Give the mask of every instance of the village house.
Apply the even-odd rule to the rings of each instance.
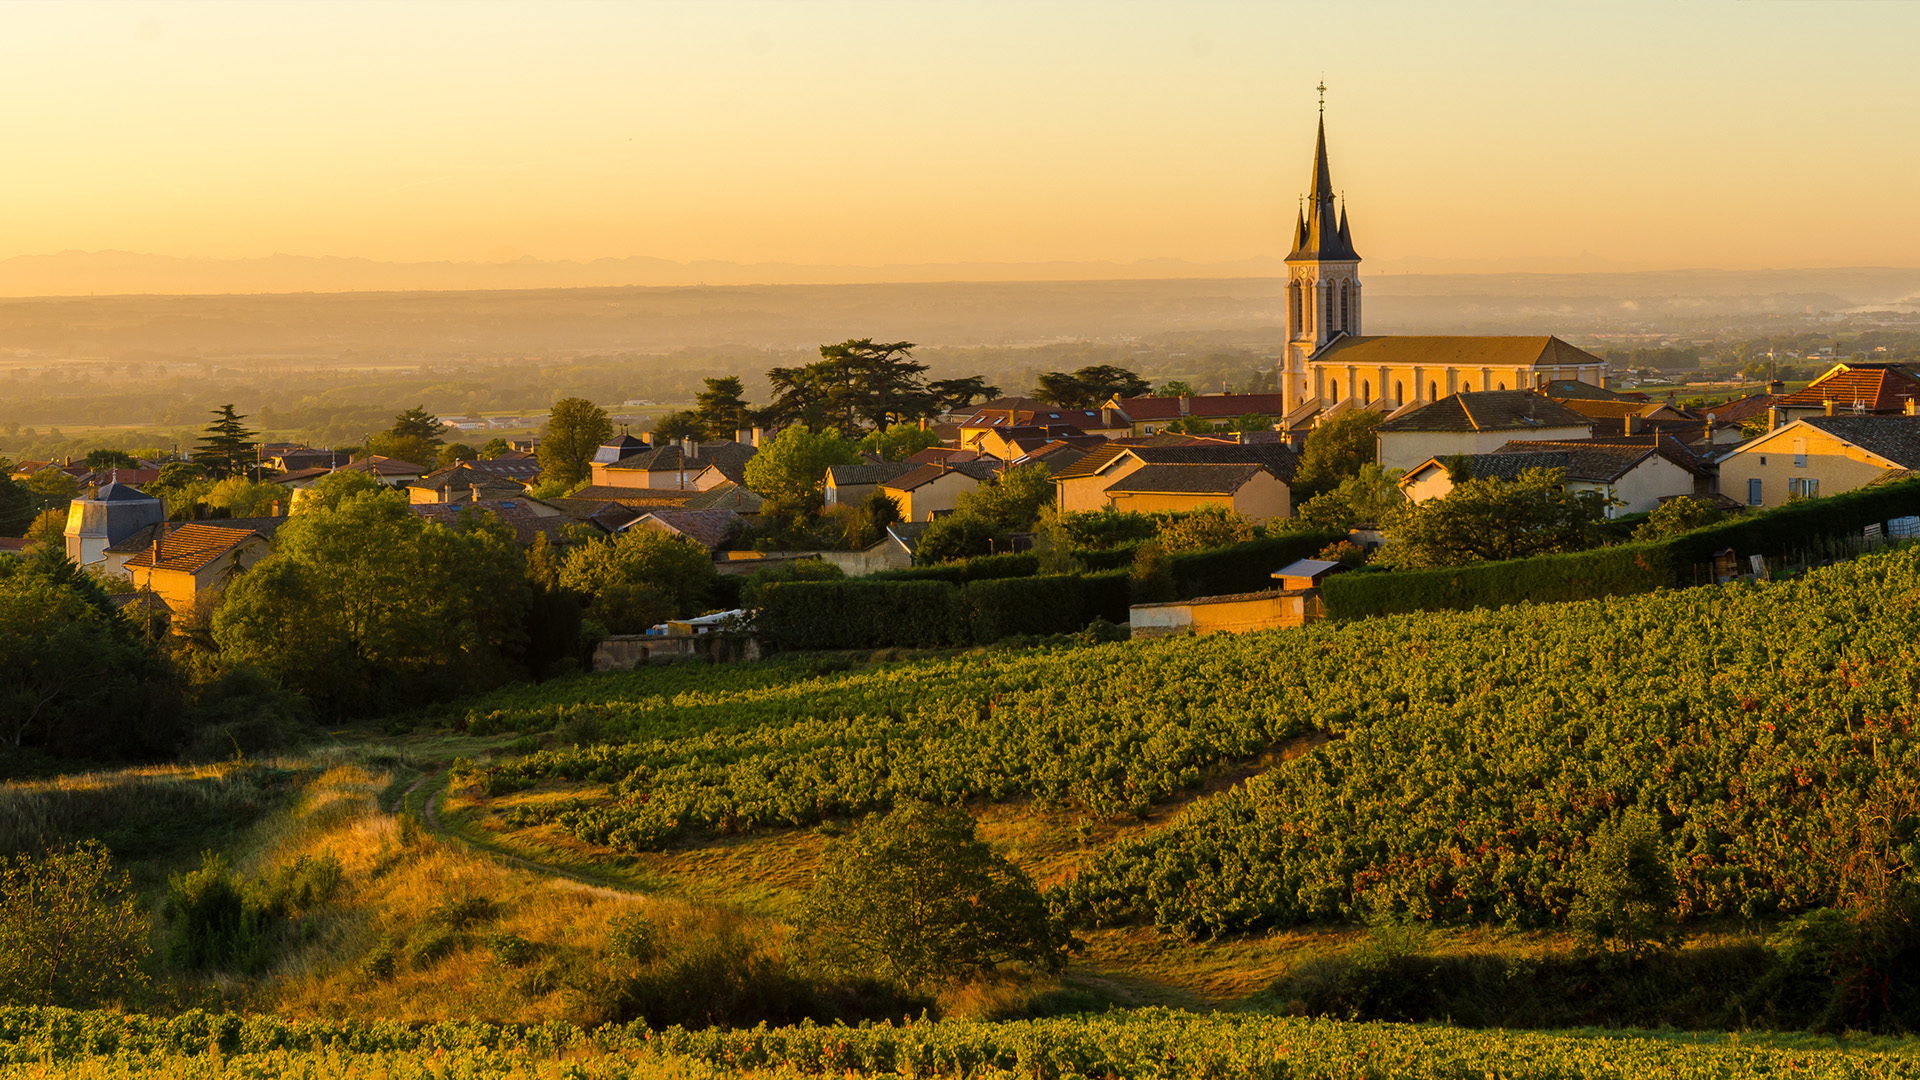
[[[653,530],[688,539],[700,544],[710,554],[720,549],[746,525],[741,516],[728,509],[684,509],[662,508],[648,511],[621,528],[621,532],[638,529]]]
[[[920,466],[906,462],[868,463],[832,466],[827,471],[824,487],[824,501],[827,505],[858,504],[879,489],[881,485],[913,471]]]
[[[1490,453],[1512,440],[1566,441],[1587,439],[1593,434],[1591,419],[1537,392],[1510,389],[1454,393],[1439,400],[1389,417],[1375,427],[1378,465],[1386,469],[1409,470],[1430,459]]]
[[[697,442],[690,438],[631,454],[611,462],[594,461],[591,465],[593,486],[635,489],[678,490],[700,490],[701,482],[711,487],[730,479],[720,472],[709,473],[709,466],[720,464],[743,466],[758,451],[751,445],[735,441]]]
[[[952,512],[956,508],[959,495],[977,489],[981,483],[993,478],[994,470],[982,462],[975,461],[952,465],[923,465],[879,485],[878,491],[894,500],[900,511],[902,520],[912,523],[923,523]]]
[[[1124,416],[1130,425],[1130,434],[1137,436],[1151,435],[1165,431],[1176,423],[1189,428],[1195,420],[1219,430],[1231,428],[1237,420],[1249,416],[1278,418],[1286,412],[1284,395],[1276,393],[1175,396],[1116,397],[1109,402],[1109,407]]]
[[[1233,506],[1244,500],[1261,508],[1260,518],[1285,517],[1291,512],[1290,486],[1298,466],[1298,456],[1290,447],[1278,442],[1244,444],[1180,438],[1181,445],[1143,446],[1109,442],[1055,473],[1056,505],[1063,512],[1100,510],[1121,504],[1108,496],[1109,488],[1149,465],[1259,465],[1287,491],[1277,502],[1269,481],[1243,477],[1241,483],[1253,486],[1243,493],[1189,491],[1181,492],[1150,492],[1127,489],[1119,493],[1129,505],[1119,508],[1146,510],[1154,503],[1170,501],[1198,505],[1207,500]],[[1185,478],[1181,483],[1223,483],[1229,478],[1224,473],[1203,479],[1197,474]]]
[[[1777,507],[1792,499],[1838,494],[1864,486],[1892,472],[1920,469],[1920,416],[1906,413],[1891,415],[1820,415],[1797,418],[1745,443],[1719,461],[1721,492],[1749,507]]]
[[[1004,397],[978,406],[972,414],[960,422],[957,441],[959,449],[979,449],[979,443],[989,435],[1011,429],[1073,429],[1073,434],[1112,437],[1132,434],[1131,427],[1125,416],[1110,408],[1096,409],[1074,409],[1022,397]]]
[[[1906,414],[1913,402],[1920,401],[1920,380],[1903,364],[1878,362],[1838,363],[1800,391],[1774,397],[1770,403],[1773,410],[1772,426],[1776,427],[1796,419],[1829,415]]]
[[[1109,506],[1118,511],[1149,513],[1186,512],[1209,506],[1224,506],[1258,522],[1290,515],[1290,493],[1288,483],[1263,464],[1148,464],[1109,484],[1104,491]]]
[[[167,512],[164,501],[123,483],[108,482],[86,496],[72,500],[63,534],[67,556],[78,566],[87,567],[105,562],[107,548],[166,520]]]
[[[428,470],[416,464],[399,459],[377,455],[373,455],[340,467],[336,471],[365,473],[380,483],[392,487],[401,487],[420,479]]]
[[[136,587],[157,594],[176,615],[188,612],[203,598],[220,592],[239,574],[269,553],[269,540],[257,530],[205,522],[162,524],[144,550],[127,558],[123,567]]]
[[[1680,496],[1708,497],[1712,494],[1713,471],[1682,444],[1672,438],[1650,437],[1566,442],[1512,441],[1494,452],[1446,459],[1430,458],[1406,473],[1398,484],[1411,503],[1446,496],[1454,487],[1453,471],[1462,466],[1469,477],[1514,480],[1530,468],[1562,469],[1566,491],[1595,491],[1618,503],[1607,510],[1609,517],[1652,511],[1665,499]]]

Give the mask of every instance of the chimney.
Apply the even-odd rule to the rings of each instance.
[[[922,417],[919,421],[919,430],[924,431],[928,430],[929,424],[928,418]]]
[[[276,500],[271,505],[270,516],[277,518],[281,515],[281,509],[282,505],[280,501]]]
[[[470,489],[472,500],[476,505],[480,502],[480,491],[478,483],[469,485]]]
[[[745,428],[739,428],[735,430],[734,439],[735,443],[751,445],[752,435],[751,429]]]
[[[1235,443],[1244,445],[1246,442],[1246,433],[1243,431],[1235,431]]]
[[[1825,415],[1830,416],[1836,415],[1836,402],[1830,398],[1823,401]]]
[[[654,442],[654,433],[650,431],[644,431],[638,434],[638,438],[642,443],[651,447]]]
[[[1640,434],[1642,423],[1642,417],[1636,414],[1628,414],[1625,418],[1625,434],[1631,436]]]
[[[1183,394],[1179,399],[1179,407],[1180,413],[1183,417],[1190,415],[1190,398]]]
[[[1784,381],[1776,380],[1767,383],[1767,393],[1772,396],[1779,396],[1784,395],[1786,387]]]
[[[697,457],[698,448],[697,444],[692,436],[685,436],[681,441],[681,445],[682,453],[689,459]]]
[[[1776,405],[1770,407],[1768,411],[1769,423],[1768,430],[1776,430],[1782,426],[1785,421],[1784,412],[1780,406]]]
[[[751,444],[756,448],[761,446],[763,440],[764,430],[759,426],[752,427]]]
[[[1903,408],[1904,415],[1913,416],[1920,415],[1920,406],[1912,395],[1906,397]]]

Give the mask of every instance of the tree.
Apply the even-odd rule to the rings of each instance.
[[[108,848],[95,839],[73,847],[59,846],[37,855],[23,854],[0,858],[0,1004],[83,1008],[120,1001],[146,980],[140,966],[148,953],[149,923],[127,874],[115,874]]]
[[[1674,907],[1677,883],[1660,850],[1662,834],[1657,820],[1643,811],[1631,811],[1596,832],[1575,873],[1576,896],[1568,912],[1568,925],[1581,947],[1634,959],[1662,949],[1666,943],[1658,928]]]
[[[335,510],[353,498],[383,493],[389,490],[365,472],[335,472],[321,478],[307,488],[301,500],[302,514],[323,510]]]
[[[360,489],[337,474],[315,487],[301,509],[276,534],[274,551],[229,585],[213,622],[213,636],[229,663],[252,663],[336,714],[493,685],[509,670],[525,637],[521,625],[529,594],[522,556],[502,528],[447,528],[414,515],[397,491]]]
[[[1052,504],[1055,492],[1051,473],[1044,464],[1034,463],[1003,471],[990,481],[957,496],[955,516],[974,516],[983,519],[996,529],[1006,531],[1026,531],[1032,528],[1044,507]]]
[[[978,838],[974,820],[965,810],[908,802],[884,817],[870,818],[852,833],[830,843],[802,914],[798,936],[810,954],[827,968],[859,975],[875,975],[909,989],[963,981],[1007,963],[1020,963],[1054,973],[1063,968],[1072,937],[1050,913],[1032,879]]]
[[[460,462],[466,462],[475,460],[479,458],[479,450],[468,444],[456,442],[442,446],[435,463],[440,468]]]
[[[33,494],[23,485],[14,481],[7,475],[9,463],[0,457],[0,536],[22,536],[33,522],[36,514]]]
[[[1080,368],[1071,373],[1049,372],[1039,376],[1033,395],[1037,399],[1068,408],[1098,408],[1114,397],[1139,397],[1151,393],[1151,385],[1130,370],[1112,365],[1095,365]]]
[[[967,409],[977,400],[991,400],[1000,397],[1000,387],[987,383],[984,376],[977,376],[931,381],[926,388],[934,400],[937,409],[942,412],[955,412]]]
[[[1406,507],[1388,523],[1394,540],[1376,556],[1375,563],[1395,569],[1422,569],[1586,549],[1600,542],[1598,528],[1610,503],[1606,496],[1590,491],[1567,493],[1562,469],[1527,469],[1513,482],[1495,478],[1474,478],[1454,487],[1445,497]]]
[[[35,517],[22,537],[28,541],[56,546],[64,546],[64,530],[69,513],[66,509],[51,508],[41,512]]]
[[[1001,532],[986,519],[970,514],[956,513],[934,519],[921,534],[915,546],[914,559],[918,563],[935,564],[991,553]]]
[[[1632,539],[1636,541],[1649,541],[1662,539],[1709,526],[1719,521],[1724,515],[1705,501],[1689,497],[1679,497],[1659,504],[1650,514],[1647,520],[1633,531]]]
[[[1173,516],[1162,525],[1159,532],[1159,545],[1168,555],[1191,551],[1212,550],[1251,540],[1255,536],[1252,520],[1227,506],[1210,504],[1192,511]]]
[[[943,445],[941,439],[931,431],[904,424],[897,424],[883,431],[869,432],[855,444],[858,451],[875,454],[890,462],[902,461],[923,450]]]
[[[59,510],[63,519],[69,503],[79,495],[79,483],[74,477],[58,468],[48,467],[36,472],[29,477],[24,486],[32,498],[35,508],[40,511]]]
[[[99,472],[116,468],[131,469],[138,467],[138,463],[133,455],[121,450],[104,448],[90,451],[86,456],[84,463],[88,469]]]
[[[494,460],[509,452],[512,448],[504,438],[495,437],[481,447],[478,455],[480,460]]]
[[[1398,485],[1402,470],[1386,470],[1376,464],[1365,464],[1357,473],[1342,480],[1335,489],[1313,497],[1299,507],[1298,516],[1301,521],[1316,528],[1331,529],[1348,529],[1363,523],[1383,524],[1399,513],[1406,500]]]
[[[1195,395],[1193,388],[1183,380],[1171,380],[1163,385],[1158,392],[1159,396],[1166,397],[1190,397]]]
[[[884,430],[896,422],[929,416],[940,408],[940,401],[921,376],[927,366],[911,359],[912,342],[875,342],[871,339],[851,339],[842,343],[820,346],[821,360],[798,368],[773,368],[766,374],[776,397],[761,416],[771,424],[802,423],[814,428],[833,426],[849,437],[864,426]]]
[[[705,378],[705,391],[697,395],[694,412],[700,423],[701,431],[698,437],[711,441],[733,440],[739,431],[753,426],[752,412],[744,396],[743,382],[737,375],[720,378]]]
[[[811,431],[804,425],[796,424],[783,430],[764,444],[745,466],[745,486],[764,497],[798,505],[816,502],[823,492],[827,469],[832,466],[857,464],[860,459],[852,443],[833,430]]]
[[[134,638],[98,585],[68,559],[57,542],[43,545],[24,563],[9,565],[0,580],[0,740],[12,746],[37,745],[59,750],[79,749],[95,757],[122,751],[129,733],[137,745],[148,735],[163,740],[171,735],[142,684],[158,675],[154,660]],[[144,732],[136,730],[146,718],[153,721]]]
[[[613,427],[605,411],[589,401],[579,398],[567,398],[555,403],[543,428],[538,454],[542,481],[559,482],[571,486],[590,478],[592,458],[598,447],[612,439]]]
[[[1377,437],[1373,430],[1384,418],[1384,414],[1370,410],[1353,409],[1320,423],[1308,434],[1292,489],[1297,500],[1302,501],[1335,488],[1346,477],[1357,474],[1362,466],[1375,462],[1377,453]]]
[[[394,423],[388,430],[388,434],[401,439],[417,439],[437,448],[442,442],[447,426],[436,416],[426,411],[423,406],[416,406],[397,415]]]
[[[207,506],[225,510],[233,518],[246,518],[276,516],[276,510],[284,510],[290,499],[290,492],[279,485],[252,480],[244,476],[232,476],[213,485],[204,498]]]
[[[609,540],[583,544],[568,552],[559,572],[560,586],[589,598],[589,614],[615,633],[639,633],[668,618],[696,614],[705,608],[708,593],[718,575],[707,549],[695,541],[656,529],[632,528]]]
[[[214,411],[215,420],[206,427],[192,454],[193,460],[206,468],[211,475],[222,477],[252,468],[257,454],[256,431],[247,428],[241,423],[246,417],[236,413],[234,405],[229,403]]]
[[[652,433],[656,445],[664,445],[667,441],[675,442],[689,438],[698,440],[704,437],[705,427],[699,415],[690,409],[663,415],[655,424]]]

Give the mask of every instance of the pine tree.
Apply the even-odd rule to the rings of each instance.
[[[192,455],[194,460],[203,465],[216,476],[225,476],[251,467],[255,462],[257,444],[253,440],[257,432],[247,428],[241,422],[246,418],[236,413],[234,405],[229,403],[214,411],[216,420],[207,426]]]

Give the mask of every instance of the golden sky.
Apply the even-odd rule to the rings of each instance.
[[[281,253],[415,260],[583,259],[630,256],[823,264],[1179,260],[1205,263],[1285,254],[1297,197],[1307,185],[1317,83],[1324,75],[1334,181],[1350,195],[1356,244],[1373,270],[1920,265],[1920,2],[1375,3],[813,0],[598,3],[8,3],[0,6],[0,257],[97,248],[225,259]]]

